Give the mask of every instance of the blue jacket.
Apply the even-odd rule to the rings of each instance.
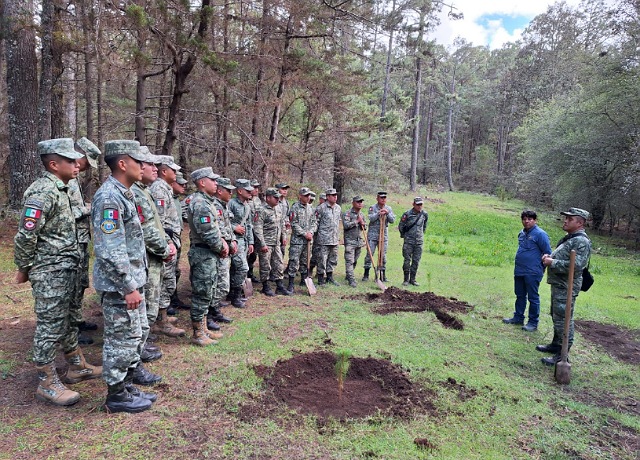
[[[536,225],[527,232],[521,230],[518,236],[519,246],[515,258],[515,263],[514,276],[535,275],[543,276],[544,272],[544,267],[541,261],[542,254],[551,254],[551,249],[549,237],[545,231]]]

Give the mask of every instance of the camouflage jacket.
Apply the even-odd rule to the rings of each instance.
[[[181,226],[181,232],[182,230],[182,224],[183,222],[187,222],[187,204],[185,203],[186,199],[184,200],[180,200],[180,196],[175,194],[173,196],[174,202],[181,218],[182,219]]]
[[[231,224],[233,229],[238,225],[244,226],[245,230],[244,236],[234,232],[237,239],[244,239],[247,245],[253,245],[254,243],[252,219],[251,207],[249,203],[251,201],[243,202],[237,197],[233,197],[228,203],[227,207],[231,215]]]
[[[576,250],[576,256],[573,285],[573,296],[578,295],[582,284],[582,271],[587,265],[589,261],[591,253],[591,242],[586,233],[582,230],[575,233],[576,237],[566,238],[570,235],[566,235],[559,243],[557,247],[551,254],[553,261],[547,268],[547,283],[564,289],[568,289],[568,277],[570,261],[570,254],[571,250]]]
[[[229,243],[237,240],[235,233],[233,231],[231,223],[231,214],[228,208],[226,203],[214,196],[213,202],[216,212],[216,217],[221,234],[223,238]]]
[[[98,291],[117,292],[123,295],[128,294],[146,284],[147,261],[142,228],[136,207],[133,192],[110,175],[94,196],[92,203],[92,218],[95,260],[93,271],[94,288]]]
[[[406,243],[411,243],[415,244],[418,243],[422,244],[428,221],[428,214],[425,210],[418,213],[415,213],[413,208],[406,211],[402,216],[398,226],[401,235],[404,239]]]
[[[278,202],[278,206],[280,207],[282,211],[283,219],[288,219],[289,212],[291,208],[290,204],[289,204],[288,200],[284,199],[282,199],[282,200]]]
[[[14,239],[14,261],[20,271],[29,271],[30,277],[34,274],[77,267],[80,259],[76,231],[76,224],[68,194],[68,186],[50,172],[45,171],[42,177],[33,182],[24,193],[24,203],[18,231]]]
[[[327,201],[316,207],[315,213],[317,222],[317,243],[321,245],[339,245],[339,226],[341,218],[341,207],[336,203],[332,208]]]
[[[353,209],[352,208],[345,212],[344,212],[342,217],[344,234],[344,242],[345,246],[350,246],[361,247],[365,246],[362,230],[362,226],[357,222],[360,216],[364,222],[364,214]]]
[[[199,247],[208,246],[214,253],[218,254],[224,249],[223,242],[217,220],[215,216],[216,212],[213,203],[213,198],[200,190],[187,197],[188,203],[187,213],[190,230],[190,236],[191,246],[195,246]]]
[[[368,217],[370,222],[367,235],[369,239],[378,239],[380,232],[380,211],[381,209],[377,203],[369,208],[368,213]],[[385,205],[384,207],[388,212],[386,219],[386,224],[384,230],[384,240],[387,241],[388,239],[388,225],[395,221],[395,216],[390,206]]]
[[[277,204],[274,208],[265,203],[257,209],[254,215],[253,222],[253,228],[255,240],[254,243],[257,248],[264,246],[274,246],[280,243],[284,228],[284,220],[282,214],[282,207]]]
[[[176,206],[173,196],[173,191],[170,185],[162,179],[158,177],[149,187],[149,191],[154,198],[157,210],[164,229],[178,249],[180,246],[180,236],[182,229],[182,224],[181,211]]]
[[[292,231],[291,244],[307,244],[307,240],[304,235],[308,232],[313,234],[316,232],[318,225],[313,207],[309,204],[305,205],[298,201],[292,205],[288,216]]]
[[[155,201],[144,184],[137,182],[130,188],[133,193],[137,211],[143,230],[144,242],[148,255],[152,255],[157,258],[164,259],[168,257],[170,251],[168,243],[169,239],[164,231],[155,205]]]
[[[76,222],[76,227],[78,243],[89,243],[91,239],[90,226],[91,228],[91,212],[90,207],[86,205],[79,181],[76,179],[71,179],[68,184],[69,189],[68,192],[71,203],[72,209]]]

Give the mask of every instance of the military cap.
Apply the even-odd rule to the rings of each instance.
[[[37,147],[38,155],[56,154],[67,158],[76,160],[84,157],[84,155],[76,151],[75,152],[73,139],[69,138],[60,138],[38,142]]]
[[[143,160],[144,163],[155,164],[156,164],[157,160],[157,156],[152,154],[147,146],[140,146],[140,153],[145,156],[145,160]]]
[[[326,193],[321,193],[319,197],[321,199],[326,200]]]
[[[415,197],[413,201],[414,204],[423,204],[423,200],[422,197],[418,197],[420,196],[416,197]]]
[[[315,192],[311,191],[310,194],[310,195],[312,199],[316,197],[317,196]]]
[[[140,152],[140,144],[138,141],[128,140],[114,140],[105,142],[105,151],[104,155],[105,159],[110,157],[123,155],[127,155],[136,160],[144,162],[148,159]]]
[[[218,177],[216,180],[218,186],[222,187],[228,190],[233,190],[237,188],[235,186],[231,184],[231,180],[228,178],[222,177]]]
[[[281,195],[277,188],[270,187],[268,188],[267,188],[265,192],[265,196],[274,196],[280,199]]]
[[[187,180],[184,177],[183,173],[181,172],[177,172],[176,175],[176,181],[179,185],[183,185],[187,184]]]
[[[173,156],[165,155],[156,156],[159,161],[160,162],[156,164],[160,164],[165,165],[177,172],[178,170],[179,172],[182,168],[180,166],[175,163]]]
[[[590,216],[590,214],[588,211],[578,208],[573,207],[566,211],[560,213],[561,215],[570,216],[577,216],[581,217],[586,220],[588,220]]]
[[[98,158],[101,154],[100,150],[95,144],[85,137],[82,137],[75,142],[75,147],[81,151],[86,157],[91,167],[96,168],[98,167]]]
[[[379,191],[377,192],[377,196],[378,196],[382,198],[386,198],[387,196],[387,192],[385,191]]]
[[[251,179],[250,185],[253,187],[260,187],[261,185],[261,184],[258,180],[254,179],[252,181]]]
[[[205,167],[193,171],[190,176],[193,181],[196,182],[201,179],[205,178],[209,178],[216,181],[220,176],[214,173],[211,167]]]
[[[307,195],[311,195],[311,193],[312,193],[310,189],[306,187],[302,187],[299,191],[299,195],[305,196]]]
[[[353,197],[352,202],[361,202],[365,200],[361,197],[361,196],[357,195]]]
[[[291,187],[288,184],[284,183],[279,183],[275,185],[275,188],[280,189],[287,189]]]
[[[247,179],[236,179],[234,183],[234,184],[236,188],[241,188],[248,191],[252,191],[253,187],[251,186],[251,182]]]
[[[326,190],[325,193],[326,196],[331,195],[337,195],[337,192],[335,188],[330,188]]]

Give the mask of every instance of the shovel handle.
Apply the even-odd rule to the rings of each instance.
[[[311,242],[312,244],[311,240],[308,240],[307,243],[307,278],[309,275],[310,269],[311,251],[312,249]]]
[[[386,215],[382,215],[380,218],[380,227],[378,245],[378,266],[379,270],[382,265],[384,258],[383,252],[384,248],[384,236],[386,220]]]
[[[564,334],[561,352],[561,361],[567,362],[568,352],[568,346],[570,325],[572,314],[573,286],[574,275],[575,267],[576,251],[572,249],[570,256],[569,271],[567,283],[567,295],[565,311]]]
[[[365,241],[367,250],[370,258],[371,260],[372,267],[373,267],[376,279],[377,279],[377,271],[375,266],[373,262],[373,257],[372,253],[365,230],[363,227],[362,231],[363,237]]]

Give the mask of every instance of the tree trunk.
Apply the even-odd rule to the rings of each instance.
[[[379,132],[381,135],[384,129],[383,125],[386,117],[386,110],[389,87],[390,74],[394,32],[395,28],[395,24],[392,24],[390,28],[386,63],[385,68],[385,75],[383,87],[383,92],[381,104],[381,108]],[[374,174],[377,175],[381,154],[380,147],[376,149],[374,161]],[[390,14],[392,17],[395,12],[396,0],[393,0]]]
[[[453,145],[452,124],[455,101],[455,69],[454,67],[452,78],[448,113],[447,132],[447,180],[450,192],[454,190],[452,174],[452,157]]]
[[[430,150],[430,143],[432,134],[433,114],[433,103],[434,89],[435,87],[433,83],[429,83],[429,95],[427,112],[426,123],[426,134],[424,154],[424,161],[422,178],[422,182],[425,186],[428,180],[428,176],[427,163],[429,158]]]
[[[416,60],[415,87],[412,118],[413,118],[413,133],[411,157],[410,186],[410,191],[416,191],[417,179],[417,174],[418,152],[420,132],[420,114],[421,100],[422,78],[422,45],[425,23],[425,19],[427,11],[427,5],[422,5],[420,13],[420,19],[417,42],[415,50],[416,54]]]
[[[63,58],[65,50],[61,38],[63,33],[60,14],[62,10],[57,1],[54,1],[53,30],[53,37],[51,49],[52,57],[52,66],[51,70],[52,76],[51,99],[51,138],[58,138],[65,137],[64,110],[64,93],[65,93],[63,76],[64,72],[64,67]]]
[[[53,77],[53,44],[54,14],[55,7],[53,0],[42,0],[41,27],[41,66],[39,86],[38,113],[38,140],[44,140],[52,138],[51,125],[52,99]]]

